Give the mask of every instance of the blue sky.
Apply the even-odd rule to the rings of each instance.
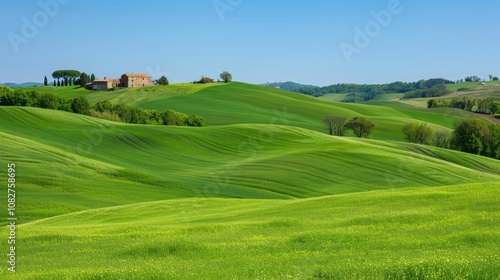
[[[459,79],[469,75],[478,75],[486,79],[489,73],[500,77],[500,23],[498,2],[493,0],[477,1],[372,0],[368,1],[228,0],[194,0],[116,1],[41,0],[37,1],[3,1],[0,13],[0,82],[43,81],[43,77],[58,69],[72,69],[92,73],[99,77],[117,77],[124,73],[148,73],[157,78],[164,74],[173,82],[193,81],[204,75],[217,78],[224,69],[231,72],[235,80],[251,83],[260,83],[290,80],[307,84],[324,85],[347,82],[352,83],[382,83],[396,81],[412,81],[436,77]]]

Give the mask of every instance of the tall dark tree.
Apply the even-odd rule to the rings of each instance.
[[[90,78],[90,82],[93,82],[96,78],[94,74],[92,73]]]
[[[477,76],[469,76],[465,78],[465,82],[480,82],[481,80],[481,78]]]
[[[56,87],[57,83],[56,85],[56,80],[53,81],[53,86]]]
[[[228,83],[232,81],[232,76],[229,72],[225,71],[220,74],[220,78],[226,83]]]
[[[79,80],[79,85],[82,87],[86,86],[84,85],[88,83],[89,83],[90,79],[89,81],[89,76],[84,72],[83,71],[80,75]]]
[[[333,122],[334,117],[332,116],[327,116],[323,119],[323,123],[326,125],[329,135],[332,135],[333,137],[333,129],[334,131]]]
[[[61,85],[59,78],[57,81],[57,87],[60,87]]]
[[[374,129],[376,125],[371,121],[368,119],[364,117],[356,117],[352,119],[346,124],[346,129],[352,130],[355,135],[360,138],[365,137],[367,137],[372,134]]]
[[[44,82],[44,86],[48,86],[48,81],[46,76],[45,75]]]

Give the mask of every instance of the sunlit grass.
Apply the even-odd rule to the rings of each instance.
[[[35,276],[39,279],[94,278],[212,279],[387,279],[497,279],[500,274],[499,233],[496,227],[500,221],[498,198],[500,194],[499,184],[473,184],[448,187],[384,191],[300,200],[271,200],[193,199],[155,202],[87,211],[58,217],[21,226],[22,237],[19,247],[19,256],[31,256],[23,260],[20,278]]]

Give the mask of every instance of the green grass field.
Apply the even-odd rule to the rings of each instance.
[[[499,219],[499,184],[470,184],[450,187],[380,191],[300,200],[246,200],[222,199],[161,201],[85,211],[34,222],[21,226],[23,246],[19,250],[19,256],[31,256],[22,261],[23,277],[41,279],[299,279],[498,279],[500,268],[498,223]]]
[[[401,108],[388,108],[377,106],[331,102],[295,93],[259,86],[235,82],[228,84],[214,84],[202,85],[182,84],[163,87],[159,86],[139,89],[102,92],[83,91],[92,104],[107,100],[116,104],[123,104],[148,109],[164,110],[171,109],[188,114],[196,114],[205,117],[209,125],[213,126],[239,124],[273,124],[299,127],[324,133],[325,129],[321,121],[326,115],[337,115],[349,117],[364,116],[371,118],[378,126],[373,139],[403,141],[404,137],[401,130],[404,125],[412,121],[417,120],[452,129],[454,123],[462,119],[452,115],[415,110],[411,107]],[[63,96],[73,96],[71,90],[59,93]]]
[[[200,128],[133,125],[110,122],[76,114],[34,108],[0,107],[0,160],[5,165],[0,175],[6,181],[7,162],[16,162],[18,227],[17,232],[18,273],[14,276],[0,266],[0,278],[5,279],[498,279],[500,275],[499,188],[500,162],[479,156],[403,142],[401,128],[407,121],[427,121],[433,127],[451,127],[455,121],[468,117],[444,111],[432,111],[330,102],[292,93],[239,83],[226,85],[178,85],[108,92],[60,91],[66,97],[86,94],[92,103],[105,100],[144,108],[171,109],[205,116],[211,126]],[[325,114],[371,117],[378,125],[374,139],[326,136],[320,121]],[[7,223],[7,194],[1,191],[0,211],[3,225]],[[0,251],[8,253],[8,242],[1,242]],[[8,228],[2,225],[0,236],[8,236]]]

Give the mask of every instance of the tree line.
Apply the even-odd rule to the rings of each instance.
[[[412,143],[432,145],[442,148],[452,149],[469,153],[500,159],[500,125],[478,119],[466,119],[455,124],[453,132],[445,129],[435,130],[424,123],[410,123],[404,126],[403,132],[407,140]]]
[[[469,153],[500,159],[500,125],[479,119],[466,119],[455,124],[453,131],[446,129],[442,129],[436,130],[424,123],[419,123],[415,122],[409,123],[403,127],[402,131],[407,141],[411,143],[430,145],[447,149],[452,149]],[[363,117],[356,117],[349,120],[345,117],[332,115],[324,117],[323,121],[330,135],[339,136],[344,136],[346,131],[352,130],[355,136],[360,138],[367,137],[372,134],[376,125],[368,119]]]
[[[53,83],[51,84],[55,87],[76,86],[80,86],[82,87],[89,82],[93,82],[96,78],[94,74],[89,75],[84,72],[82,72],[75,70],[57,70],[52,73]],[[44,78],[44,86],[48,86],[48,80],[46,75]]]
[[[451,91],[447,89],[445,85],[444,84],[440,84],[434,86],[430,88],[417,90],[409,92],[406,93],[403,97],[403,99],[422,98],[436,97],[440,97],[448,94],[452,92]]]
[[[88,115],[90,107],[88,100],[84,97],[73,98],[71,99],[66,99],[52,93],[40,94],[39,92],[35,91],[10,90],[4,87],[0,87],[0,106],[12,106],[33,107],[56,110],[64,111],[81,114]]]
[[[47,109],[58,110],[96,117],[113,121],[135,124],[147,124],[177,126],[194,126],[198,127],[207,125],[203,117],[196,115],[189,115],[171,110],[160,111],[154,110],[146,110],[125,105],[113,105],[108,101],[100,102],[92,107],[85,96],[70,99],[66,99],[56,94],[50,93],[41,94],[36,91],[10,90],[6,87],[0,87],[0,106],[15,106],[34,107]]]
[[[455,84],[455,82],[453,81],[441,78],[434,78],[427,80],[421,80],[417,82],[397,82],[386,84],[349,84],[345,83],[322,87],[304,87],[292,90],[293,91],[312,96],[317,97],[332,93],[343,94],[347,93],[348,95],[342,102],[356,102],[374,100],[379,98],[382,94],[391,93],[406,93],[414,91],[430,89],[437,87],[442,87],[447,84]]]
[[[205,126],[206,122],[203,117],[196,115],[189,115],[171,110],[160,111],[156,110],[146,110],[121,104],[115,105],[107,101],[96,103],[96,105],[90,110],[90,115],[104,119],[123,122],[127,123],[140,124],[165,125],[172,126],[189,126],[198,127]]]
[[[429,108],[453,108],[460,109],[472,112],[495,115],[500,112],[500,101],[492,98],[486,98],[482,99],[478,98],[462,97],[464,98],[453,98],[449,100],[441,99],[432,99],[428,101],[427,106]]]

